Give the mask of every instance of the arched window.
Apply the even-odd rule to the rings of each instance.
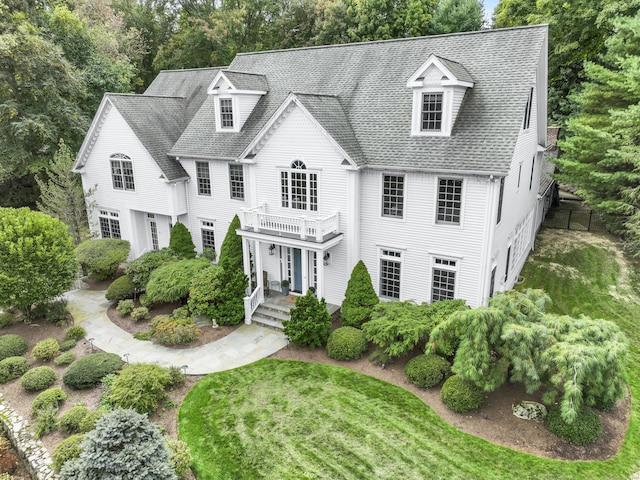
[[[111,155],[110,159],[112,178],[112,183],[114,189],[135,191],[134,173],[131,159],[126,155],[118,153]]]
[[[283,207],[303,210],[318,211],[318,186],[317,173],[307,172],[306,165],[300,160],[294,160],[289,169],[281,171],[281,198]]]

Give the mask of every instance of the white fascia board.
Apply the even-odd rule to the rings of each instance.
[[[105,93],[85,137],[77,155],[72,170],[75,173],[80,173],[84,167],[87,159],[91,152],[94,144],[98,137],[103,123],[103,118],[113,106],[112,102],[109,100],[107,92]]]
[[[228,83],[233,86],[233,85],[229,80],[224,74],[223,71],[219,71],[214,78],[212,82],[208,88],[207,91],[208,94],[215,94],[219,93],[217,88],[216,86],[218,82],[222,79],[226,81]]]
[[[407,83],[407,87],[410,88],[422,87],[423,85],[422,81],[418,80],[423,76],[425,71],[432,65],[436,66],[449,80],[443,81],[442,86],[457,85],[464,86],[469,88],[473,87],[473,83],[461,81],[445,66],[435,54],[431,54],[425,63],[423,63],[410,78]]]

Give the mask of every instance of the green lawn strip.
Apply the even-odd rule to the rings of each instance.
[[[344,368],[300,362],[265,359],[252,365],[207,376],[194,387],[184,400],[179,415],[180,436],[192,449],[198,479],[265,478],[269,479],[340,478],[350,479],[379,478],[508,479],[517,472],[518,478],[602,478],[608,475],[628,475],[632,469],[619,461],[601,462],[563,462],[544,459],[498,446],[459,431],[442,420],[433,410],[412,394],[398,387]]]

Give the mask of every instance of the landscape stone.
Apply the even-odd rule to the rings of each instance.
[[[529,401],[520,401],[512,405],[512,409],[513,415],[519,418],[527,420],[544,420],[547,415],[547,411],[546,407],[542,404],[537,402]]]

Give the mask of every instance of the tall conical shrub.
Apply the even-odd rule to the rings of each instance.
[[[373,309],[379,302],[378,298],[373,287],[370,275],[365,264],[360,260],[353,269],[345,294],[345,298],[341,306],[342,322],[344,326],[360,327],[364,323],[370,320]]]
[[[189,231],[184,224],[178,222],[171,228],[169,247],[175,254],[182,258],[189,259],[196,257],[195,248],[191,235]]]

